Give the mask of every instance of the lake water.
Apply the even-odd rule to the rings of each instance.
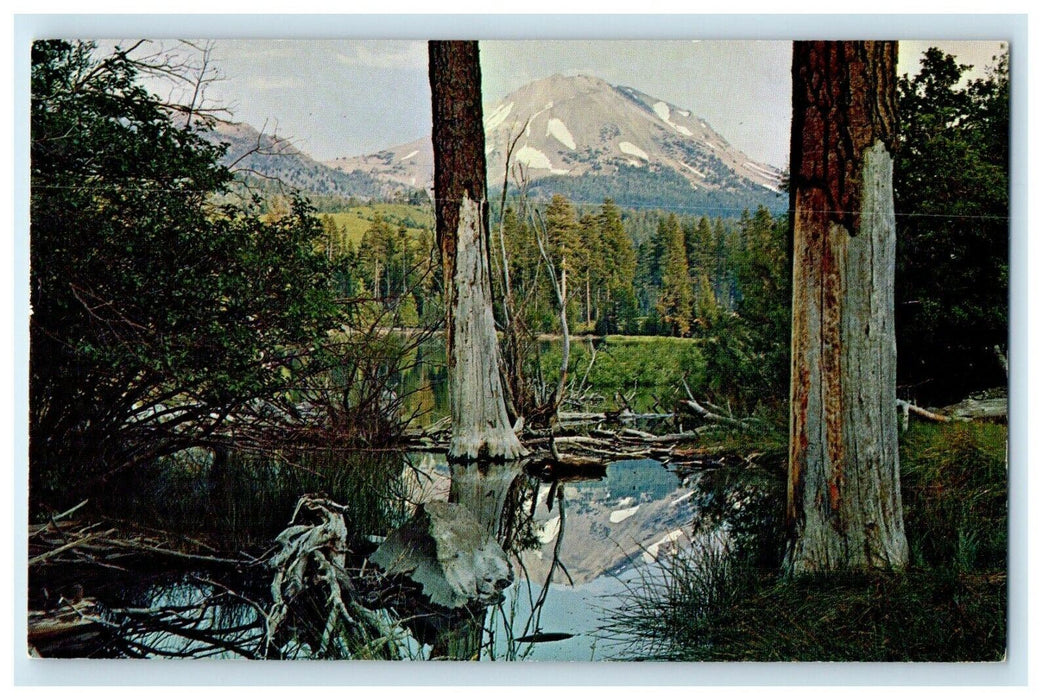
[[[503,591],[503,600],[464,624],[462,617],[449,624],[462,626],[470,643],[451,656],[495,660],[585,661],[615,658],[623,649],[600,632],[600,627],[619,606],[631,604],[626,587],[644,572],[650,575],[667,559],[693,544],[693,490],[665,465],[652,460],[631,460],[609,463],[604,478],[547,483],[513,465],[489,468],[480,480],[496,480],[505,486],[487,490],[502,502],[478,503],[463,495],[477,479],[477,467],[449,467],[441,454],[411,455],[405,479],[408,504],[453,498],[474,508],[497,514],[501,533],[514,532],[505,540],[513,569],[513,583]],[[268,572],[261,567],[252,574],[252,581],[197,572],[160,572],[138,580],[124,575],[89,592],[109,606],[117,638],[96,651],[97,656],[196,657],[234,657],[257,654],[264,636],[263,615],[268,608]],[[402,656],[422,660],[435,654],[433,641],[413,633],[412,625],[405,625]],[[313,646],[301,639],[284,644],[283,658],[314,658]],[[406,617],[404,608],[379,612],[392,622]]]
[[[301,453],[291,449],[278,458],[230,456],[231,466],[216,470],[208,452],[130,474],[104,509],[126,520],[208,540],[225,552],[261,553],[286,525],[298,498],[304,493],[325,493],[348,508],[346,517],[359,565],[368,549],[409,518],[420,503],[450,500],[468,505],[491,529],[509,556],[514,577],[500,604],[489,607],[466,623],[459,616],[436,627],[462,626],[456,634],[470,642],[448,650],[433,649],[432,630],[406,624],[401,656],[412,658],[448,655],[457,658],[587,661],[614,658],[623,651],[599,630],[619,606],[631,604],[626,588],[643,576],[659,575],[661,564],[706,536],[693,534],[693,489],[665,465],[648,459],[611,462],[602,478],[547,483],[513,465],[488,470],[479,478],[476,467],[449,467],[442,455],[362,452]],[[111,611],[112,638],[93,652],[97,656],[257,656],[264,635],[263,620],[271,605],[268,571],[262,565],[243,573],[148,569],[128,574],[105,571],[77,584]],[[690,347],[662,338],[658,343],[626,340],[608,344],[572,342],[573,368],[590,378],[595,395],[626,394],[640,411],[672,404]],[[420,349],[413,365],[392,377],[391,391],[408,398],[403,406],[417,425],[428,425],[448,413],[441,343],[433,340]],[[310,640],[292,639],[279,652],[285,658],[315,657]],[[379,611],[391,621],[430,614],[402,607]],[[541,343],[544,367],[555,373],[560,350]],[[478,499],[476,493],[496,493],[495,499]],[[611,404],[577,407],[602,410]]]

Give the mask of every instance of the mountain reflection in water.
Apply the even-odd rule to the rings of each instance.
[[[660,557],[671,556],[691,543],[694,515],[690,488],[675,474],[655,460],[626,460],[610,463],[603,478],[549,483],[520,474],[508,491],[502,516],[504,541],[514,567],[515,580],[501,604],[489,610],[481,659],[596,660],[615,656],[616,647],[596,633],[602,619],[621,603],[624,583],[636,579],[640,571]],[[422,500],[455,499],[465,467],[455,465],[450,469],[441,456],[426,453],[413,462],[423,489],[413,496]],[[505,483],[505,475],[492,477],[495,483]]]

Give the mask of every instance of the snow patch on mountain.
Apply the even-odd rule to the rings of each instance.
[[[625,154],[636,156],[646,161],[650,160],[649,155],[639,147],[628,141],[619,142],[619,150]]]
[[[758,164],[749,161],[744,163],[744,166],[747,167],[756,172],[771,178],[778,178],[780,174]]]
[[[409,160],[419,153],[419,149],[416,149],[399,159],[402,161]]]
[[[525,136],[531,136],[531,127],[532,123],[540,114],[553,108],[554,104],[551,100],[541,109],[532,114],[527,120],[525,130]]]
[[[610,513],[609,520],[611,523],[616,524],[625,520],[638,512],[640,505],[637,505],[630,508],[614,511]]]
[[[548,170],[552,170],[551,162],[548,156],[534,147],[528,146],[523,146],[515,155],[516,160],[531,168]]]
[[[679,528],[667,533],[664,537],[645,547],[643,555],[644,562],[651,564],[655,562],[661,554],[663,549],[668,549],[672,552],[677,551],[677,540],[683,537],[685,534],[683,530]]]
[[[679,132],[687,136],[692,136],[693,132],[686,126],[676,124],[670,120],[670,107],[664,102],[660,101],[651,106],[653,110],[658,117],[667,124]],[[688,113],[681,110],[675,110],[680,114],[682,114],[687,117]]]
[[[560,142],[572,150],[576,150],[576,143],[573,136],[564,123],[559,118],[550,118],[547,123],[546,136],[552,136]]]
[[[515,103],[511,101],[497,109],[494,113],[484,120],[484,127],[486,131],[497,128],[510,114]]]
[[[691,116],[691,112],[690,111],[678,109],[677,112],[680,115],[687,118]]]

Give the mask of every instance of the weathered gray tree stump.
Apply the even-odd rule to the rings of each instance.
[[[369,561],[381,567],[388,576],[406,575],[423,586],[423,592],[434,604],[451,609],[464,607],[472,603],[493,603],[501,599],[501,591],[511,584],[513,576],[508,557],[490,533],[484,529],[469,509],[460,504],[435,501],[423,504],[410,521],[390,534],[382,545],[369,557]]]

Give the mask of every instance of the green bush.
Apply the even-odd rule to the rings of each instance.
[[[288,524],[300,496],[310,493],[322,494],[347,507],[350,543],[363,543],[368,535],[385,534],[409,514],[397,495],[403,488],[404,455],[392,452],[359,453],[332,449],[290,449],[268,455],[231,452],[214,458],[208,449],[185,452],[128,473],[118,486],[100,496],[97,505],[103,513],[115,513],[128,522],[213,541],[223,552],[266,545]]]

